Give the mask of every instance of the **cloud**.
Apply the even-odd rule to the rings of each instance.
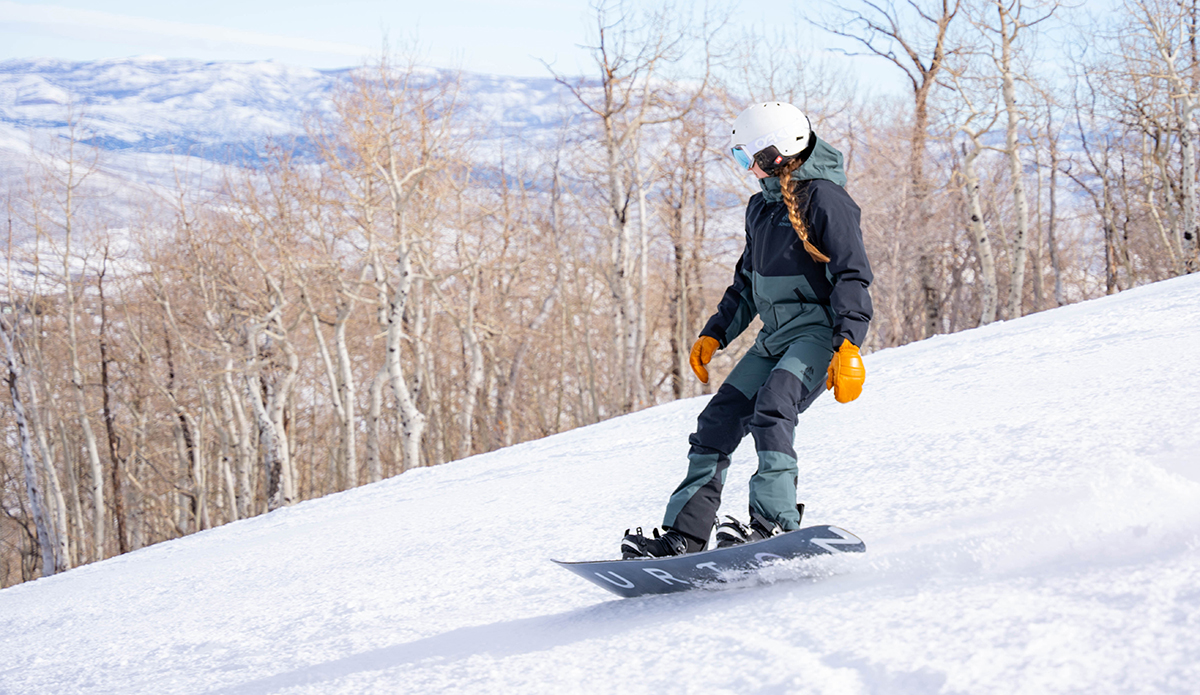
[[[371,53],[370,49],[358,45],[240,30],[204,24],[195,24],[48,5],[31,5],[5,0],[0,0],[0,26],[11,24],[28,24],[41,25],[52,31],[78,36],[84,31],[89,39],[136,43],[191,43],[205,48],[228,47],[251,47],[361,57]]]

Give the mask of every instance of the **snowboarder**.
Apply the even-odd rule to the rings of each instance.
[[[749,524],[730,518],[716,528],[718,548],[758,540],[799,528],[802,505],[796,505],[798,466],[793,443],[796,420],[824,390],[833,389],[838,402],[847,403],[859,396],[866,376],[859,352],[873,313],[868,287],[873,277],[862,241],[859,208],[843,188],[846,182],[842,153],[816,136],[807,117],[791,103],[769,102],[749,106],[732,123],[732,155],[740,167],[755,174],[762,190],[750,198],[745,213],[746,243],[732,282],[692,348],[689,362],[701,382],[708,383],[707,366],[716,350],[727,347],[758,315],[764,323],[761,332],[698,418],[698,429],[689,437],[688,472],[668,501],[661,534],[627,533],[622,543],[623,558],[664,557],[705,550],[712,533],[731,454],[748,432],[754,436],[759,464],[749,483]]]

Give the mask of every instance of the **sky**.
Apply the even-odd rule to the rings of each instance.
[[[455,0],[451,3],[407,0],[212,0],[186,3],[139,0],[54,0],[48,2],[0,0],[0,60],[42,58],[83,61],[144,56],[222,61],[272,60],[286,64],[326,69],[356,66],[380,54],[385,41],[394,50],[415,47],[419,62],[430,66],[521,77],[546,77],[549,63],[557,74],[589,74],[595,70],[584,44],[595,34],[595,0]],[[809,26],[798,13],[817,7],[816,3],[775,3],[758,0],[713,0],[712,4],[731,10],[726,35],[733,38],[752,28],[761,31],[770,24],[796,38],[797,51],[824,50],[840,41]],[[850,58],[838,53],[833,60],[846,64],[859,87],[877,93],[904,94],[909,86],[903,75],[886,61],[872,57]],[[626,0],[632,8],[648,4],[637,0]],[[697,3],[679,2],[678,7],[701,6]]]
[[[219,60],[270,60],[319,68],[354,66],[379,51],[385,36],[394,47],[417,38],[421,53],[431,65],[518,76],[546,76],[545,60],[563,72],[578,74],[586,64],[587,54],[579,46],[588,34],[589,0],[458,0],[440,3],[408,0],[212,0],[188,3],[136,0],[21,2],[0,0],[0,59],[43,57],[77,60],[144,55]],[[765,4],[748,0],[735,6],[735,24],[752,23],[766,19]]]
[[[215,0],[186,3],[142,0],[0,0],[0,59],[51,58],[82,61],[143,56],[223,61],[272,60],[286,64],[325,69],[357,66],[380,54],[386,40],[393,50],[415,48],[419,62],[430,66],[521,77],[545,77],[548,62],[558,74],[590,74],[594,69],[584,45],[595,32],[595,0],[456,0],[447,3],[422,0]],[[861,46],[813,28],[805,20],[825,6],[838,6],[837,0],[788,2],[760,0],[709,0],[710,4],[731,10],[726,36],[773,26],[795,40],[796,50],[832,60],[835,67],[844,67],[859,89],[870,94],[906,96],[911,88],[907,78],[890,62],[874,56],[849,57],[844,53],[862,51]],[[1074,17],[1109,15],[1121,0],[1079,0]],[[633,8],[649,5],[643,0],[625,0]],[[701,4],[677,0],[677,7],[686,8]]]

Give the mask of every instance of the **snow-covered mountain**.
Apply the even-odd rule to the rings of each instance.
[[[0,63],[0,122],[13,127],[60,133],[71,114],[80,120],[86,141],[108,150],[187,153],[190,149],[252,144],[260,137],[302,134],[304,116],[325,107],[330,90],[348,71],[321,71],[269,63],[203,62],[144,58],[87,62],[47,60],[14,60]]]
[[[13,60],[0,62],[0,185],[19,186],[27,171],[36,167],[33,147],[44,150],[69,133],[71,121],[76,122],[75,138],[100,150],[101,160],[95,179],[115,220],[138,208],[141,198],[155,189],[173,191],[178,171],[186,170],[193,184],[213,162],[224,164],[254,160],[268,140],[295,145],[303,152],[307,145],[306,122],[332,114],[331,92],[352,76],[352,69],[318,70],[269,62],[208,62],[150,57],[76,62],[56,60]],[[485,156],[502,142],[530,146],[553,135],[567,113],[569,96],[553,79],[473,74],[461,74],[461,104],[470,122],[487,126],[470,128]]]
[[[134,58],[76,62],[53,60],[13,60],[0,62],[0,123],[7,129],[62,133],[71,114],[82,122],[87,142],[112,151],[198,153],[223,158],[228,148],[253,148],[267,138],[303,137],[305,118],[330,113],[330,92],[350,77],[352,70],[318,70],[269,62],[216,62],[155,58]],[[464,101],[501,129],[557,126],[560,91],[552,78],[522,78],[477,74],[463,74]]]
[[[344,693],[381,692],[430,693],[1195,693],[1200,676],[1200,365],[1200,276],[1188,276],[1093,301],[871,354],[863,397],[847,406],[823,397],[801,419],[797,434],[806,522],[842,524],[865,539],[868,553],[778,565],[726,588],[623,601],[548,562],[612,557],[625,527],[654,524],[685,467],[686,438],[705,399],[684,400],[563,434],[401,476],[0,591],[0,693]],[[749,440],[734,454],[725,511],[743,515],[754,452]]]

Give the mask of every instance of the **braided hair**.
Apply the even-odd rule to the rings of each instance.
[[[828,263],[831,259],[821,252],[809,239],[809,228],[800,208],[795,188],[792,184],[792,174],[803,164],[807,157],[798,156],[782,166],[778,171],[783,199],[786,207],[789,219],[795,231],[802,242],[805,249],[815,262]]]

